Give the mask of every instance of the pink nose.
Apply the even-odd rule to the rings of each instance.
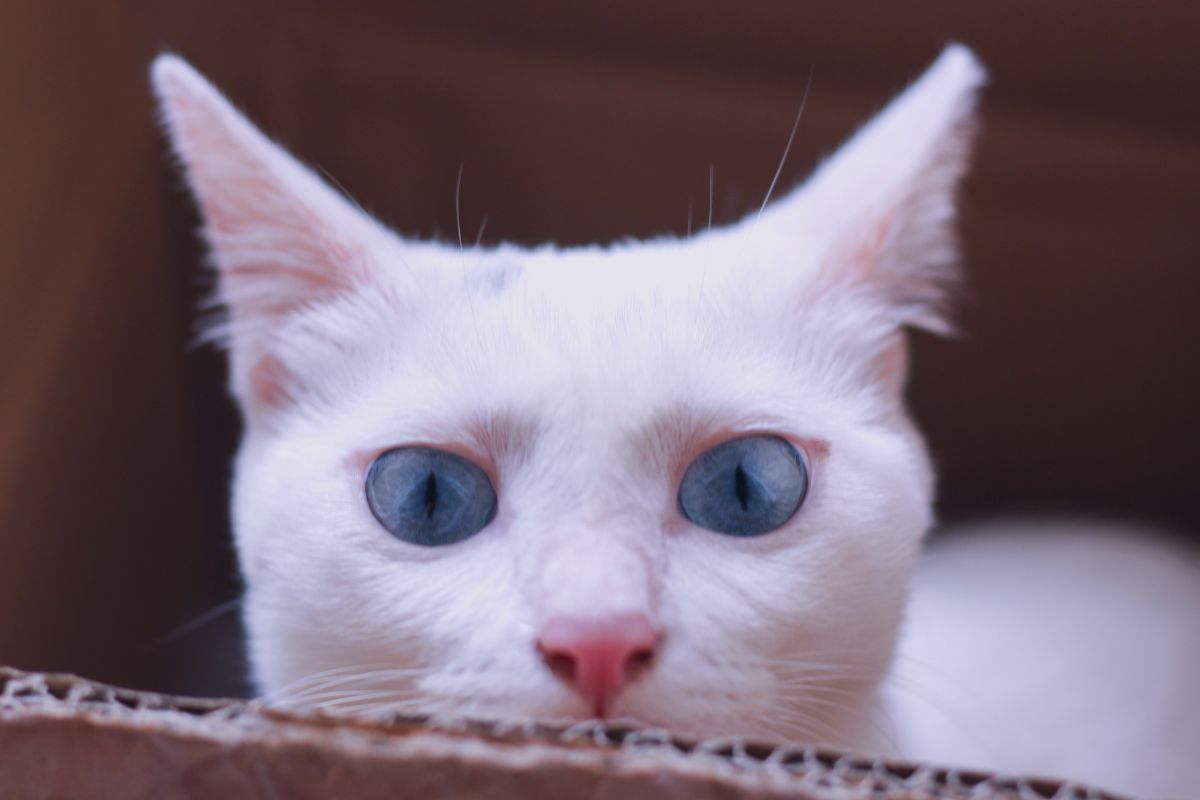
[[[603,718],[617,695],[627,684],[653,665],[662,636],[650,621],[642,614],[625,614],[598,618],[580,617],[554,617],[546,623],[537,641],[537,647],[549,669],[580,693],[591,705],[596,717]]]

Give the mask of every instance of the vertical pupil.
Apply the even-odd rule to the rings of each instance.
[[[431,472],[426,478],[424,488],[425,492],[424,497],[424,501],[425,511],[428,519],[432,519],[437,505],[438,491],[437,482],[435,474]]]
[[[748,510],[749,489],[749,485],[747,476],[740,462],[735,469],[735,493],[743,511]]]

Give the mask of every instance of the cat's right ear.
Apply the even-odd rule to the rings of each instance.
[[[295,372],[276,352],[272,338],[287,317],[371,281],[374,268],[373,252],[387,245],[391,235],[253,126],[202,76],[179,57],[163,54],[152,63],[152,83],[173,148],[182,163],[203,217],[203,231],[218,271],[218,299],[230,314],[224,335],[230,350],[232,388],[248,417],[254,419],[288,403],[300,389]]]

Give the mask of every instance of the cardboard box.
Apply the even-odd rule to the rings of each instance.
[[[789,798],[807,800],[906,799],[1116,800],[1112,794],[1047,780],[1000,778],[979,773],[873,761],[815,749],[736,740],[692,742],[662,732],[589,723],[568,727],[471,722],[443,723],[408,717],[373,720],[278,710],[253,701],[181,698],[116,688],[72,676],[28,673],[0,667],[0,798],[218,798],[351,798],[358,800],[417,798],[555,799],[592,797],[603,800]]]

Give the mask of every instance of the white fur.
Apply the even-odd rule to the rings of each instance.
[[[268,697],[335,708],[554,718],[585,716],[589,706],[546,670],[533,644],[541,624],[556,613],[644,613],[667,633],[656,666],[617,698],[613,714],[698,735],[768,735],[1010,770],[1038,769],[1134,790],[1170,791],[1194,778],[1177,742],[1200,735],[1196,714],[1167,723],[1164,708],[1132,693],[1113,696],[1144,663],[1096,655],[1115,616],[1126,641],[1143,615],[1163,620],[1139,641],[1156,655],[1156,680],[1177,682],[1200,653],[1200,641],[1168,614],[1174,602],[1200,612],[1192,568],[1147,555],[1147,573],[1114,573],[1113,579],[1179,585],[1130,617],[1111,582],[1098,583],[1080,559],[1151,552],[1134,543],[995,538],[987,546],[963,543],[922,569],[899,661],[889,670],[920,542],[931,522],[932,472],[902,403],[904,326],[945,330],[944,290],[952,275],[954,190],[966,163],[973,98],[984,74],[968,50],[955,45],[914,85],[818,170],[809,183],[739,224],[692,237],[574,249],[468,248],[402,240],[371,221],[257,131],[190,67],[169,55],[156,60],[153,77],[172,137],[204,213],[228,320],[232,383],[248,423],[236,470],[233,508],[254,674]],[[775,433],[799,443],[812,462],[812,487],[803,509],[783,529],[757,539],[734,539],[700,529],[678,516],[678,477],[703,447],[748,430]],[[375,454],[413,442],[465,452],[491,474],[500,499],[497,519],[477,536],[453,546],[424,549],[390,537],[371,516],[363,496],[364,471]],[[936,709],[905,696],[905,664],[932,661],[992,709],[972,718],[945,688],[932,687]],[[1078,611],[1078,626],[1035,612],[1058,601]],[[1036,559],[1038,580],[1022,592],[1026,554]],[[1132,714],[1141,714],[1136,741],[1118,738]],[[1030,713],[1053,710],[1055,725],[1039,725]],[[1160,747],[1152,762],[1130,748]]]
[[[906,755],[915,758],[985,765],[1005,770],[1086,779],[1104,787],[1148,797],[1194,798],[1200,773],[1200,695],[1195,682],[1200,660],[1200,562],[1144,527],[1070,521],[1014,521],[985,525],[934,545],[917,573],[908,613],[907,632],[884,690],[885,706]]]

